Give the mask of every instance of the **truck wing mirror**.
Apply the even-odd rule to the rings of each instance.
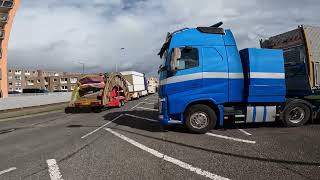
[[[177,62],[181,57],[181,52],[180,48],[174,48],[171,56],[171,71],[173,71],[173,72],[177,70]]]

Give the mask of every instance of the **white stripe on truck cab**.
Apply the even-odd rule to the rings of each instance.
[[[272,73],[256,72],[251,72],[250,74],[250,78],[256,78],[261,79],[259,78],[266,79],[285,79],[285,73]]]
[[[222,79],[230,77],[228,78],[232,79],[242,79],[244,78],[243,73],[235,73],[215,72],[199,72],[201,73],[196,73],[184,75],[170,77],[166,79],[160,81],[160,85],[164,85],[182,82],[200,79],[204,78],[209,79]],[[285,74],[283,73],[267,73],[255,72],[251,72],[250,74],[250,78],[254,78],[263,79],[263,78],[270,79],[283,79],[285,78]]]

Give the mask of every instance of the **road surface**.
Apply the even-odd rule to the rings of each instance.
[[[181,126],[164,128],[157,122],[157,111],[153,107],[158,98],[154,95],[131,101],[121,108],[112,109],[98,113],[89,113],[67,114],[58,112],[37,116],[0,122],[0,179],[54,180],[111,179],[259,179],[320,179],[320,125],[316,124],[298,128],[284,128],[276,124],[245,127],[238,125],[234,125],[226,130],[222,129],[214,130],[206,134],[191,134]]]

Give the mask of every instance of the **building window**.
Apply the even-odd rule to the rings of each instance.
[[[28,86],[30,86],[34,85],[34,81],[32,80],[28,80],[27,83]]]
[[[9,86],[12,86],[14,84],[11,82],[9,82]]]
[[[75,89],[75,85],[71,85],[71,90],[73,91]]]
[[[13,70],[9,69],[9,73],[12,73],[12,71]]]
[[[12,76],[8,76],[8,79],[12,79]]]
[[[70,83],[74,84],[77,83],[77,78],[70,78]]]
[[[37,81],[37,83],[40,83],[41,82],[39,78]]]
[[[68,79],[66,78],[61,78],[60,81],[60,83],[65,84],[67,83]]]
[[[66,86],[61,86],[61,90],[68,90],[68,87]]]
[[[12,8],[13,5],[13,1],[4,1],[2,6],[4,7],[11,8]]]
[[[57,79],[55,78],[54,77],[53,82],[57,82]]]
[[[16,87],[20,87],[21,86],[21,82],[16,82],[15,85]]]
[[[21,76],[15,76],[15,80],[21,80]]]
[[[15,74],[21,74],[21,70],[15,70]]]
[[[58,90],[58,86],[54,86],[53,90]]]

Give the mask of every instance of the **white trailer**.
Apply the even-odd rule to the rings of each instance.
[[[143,73],[141,73],[134,71],[123,71],[125,72],[120,72],[125,78],[127,81],[128,86],[131,99],[137,99],[143,96],[149,95],[148,94],[146,87],[145,76]]]
[[[159,83],[158,84],[158,79],[153,77],[150,77],[148,80],[147,84],[148,83],[147,91],[148,89],[148,94],[155,94],[157,91]]]

